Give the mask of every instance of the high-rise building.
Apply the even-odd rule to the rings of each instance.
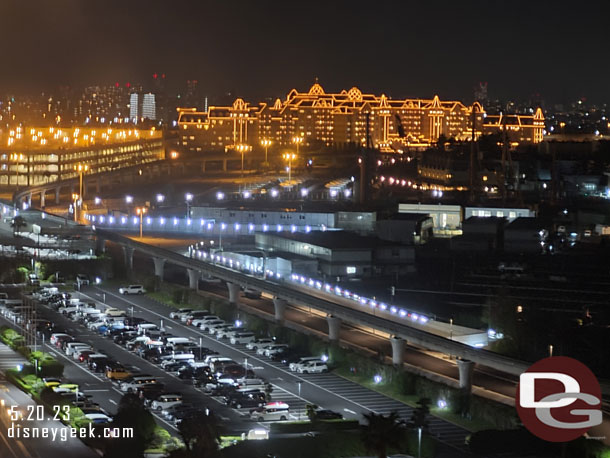
[[[155,94],[147,93],[148,94],[143,94],[142,99],[142,103],[141,116],[145,119],[156,120],[156,107]]]
[[[130,97],[129,116],[132,121],[136,121],[139,119],[140,111],[139,107],[140,108],[139,104],[140,98],[138,93],[131,93]]]

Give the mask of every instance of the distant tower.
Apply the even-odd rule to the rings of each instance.
[[[480,82],[478,86],[476,88],[475,86],[474,97],[475,101],[477,101],[484,106],[486,106],[488,101],[488,83],[486,82]]]
[[[138,121],[140,112],[139,108],[139,104],[140,98],[138,93],[132,93],[130,96],[130,118],[132,121],[134,120]]]
[[[142,117],[151,120],[156,120],[156,107],[155,94],[149,93],[143,94],[142,105]]]

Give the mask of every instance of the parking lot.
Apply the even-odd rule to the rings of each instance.
[[[126,316],[141,322],[148,322],[153,327],[162,328],[166,334],[188,338],[193,343],[230,360],[236,365],[253,372],[252,376],[263,379],[271,385],[270,399],[265,400],[274,405],[287,405],[289,409],[285,420],[306,419],[306,404],[313,404],[349,419],[361,420],[363,413],[373,412],[386,414],[396,410],[405,421],[410,418],[412,409],[404,404],[351,382],[331,373],[310,374],[293,372],[285,365],[249,349],[243,344],[231,345],[228,339],[218,339],[207,332],[168,317],[173,310],[143,295],[120,295],[118,291],[97,286],[83,286],[81,293],[74,293],[78,300],[102,310],[111,307],[125,312]],[[255,426],[266,426],[269,421],[258,422],[250,419],[253,407],[229,408],[225,403],[227,399],[224,394],[211,391],[208,387],[180,377],[180,372],[166,372],[161,366],[139,356],[94,330],[86,328],[81,324],[46,306],[39,308],[39,313],[52,320],[58,328],[126,367],[131,372],[148,374],[164,385],[164,392],[181,394],[184,403],[213,411],[235,433],[246,432]],[[111,414],[124,393],[117,384],[109,381],[104,374],[94,372],[87,366],[74,361],[57,348],[48,349],[66,364],[65,377],[74,383],[78,383],[84,394],[89,395]],[[448,445],[463,449],[467,431],[451,423],[434,417],[430,417],[430,432]],[[154,411],[158,421],[171,432],[176,433],[175,424]]]

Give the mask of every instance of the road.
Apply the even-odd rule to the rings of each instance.
[[[4,404],[0,411],[0,458],[93,458],[99,456],[77,439],[70,437],[67,433],[70,429],[57,420],[53,420],[48,412],[39,420],[13,422],[7,410],[12,406],[18,407],[21,412],[28,412],[28,407],[32,413],[36,411],[32,409],[36,404],[29,396],[5,380],[3,373],[4,369],[13,368],[24,362],[24,358],[0,342],[0,403]],[[42,432],[42,428],[47,428],[56,432],[55,441],[52,436],[44,438],[16,438],[14,432],[9,438],[9,431],[12,426],[14,431],[18,430],[19,424],[23,428],[37,428]],[[61,440],[63,434],[66,440]]]

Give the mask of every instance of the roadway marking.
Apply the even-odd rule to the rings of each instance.
[[[284,369],[271,366],[278,370],[313,386],[322,391],[326,392],[339,398],[350,404],[355,405],[366,411],[376,412],[357,402],[351,400],[346,397],[325,388],[319,385],[289,372]],[[107,293],[132,305],[164,319],[167,317],[156,312],[149,310],[142,306],[125,298],[108,291]],[[218,340],[217,341],[220,345],[242,354],[259,362],[259,363],[266,364],[264,360],[244,352],[243,350],[238,349]],[[205,336],[205,333],[195,331],[193,327],[190,328],[184,325],[180,324],[179,325],[188,331]]]
[[[111,403],[114,405],[117,405],[117,402],[110,398],[109,401]]]
[[[64,355],[63,354],[59,354],[61,357],[71,362],[76,367],[80,369],[89,375],[101,382],[105,382],[106,381],[95,375],[91,372],[87,370],[83,367],[75,363],[75,361],[70,359]],[[44,345],[49,345],[45,343]]]
[[[111,391],[108,389],[86,389],[88,390],[83,390],[83,392],[106,392]]]
[[[349,409],[345,408],[343,410],[348,413],[355,415],[357,415],[357,413]]]

